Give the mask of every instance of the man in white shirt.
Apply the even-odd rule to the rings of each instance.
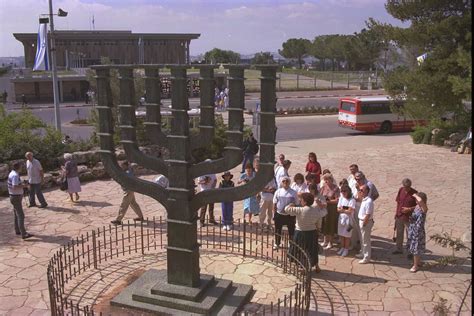
[[[213,189],[216,187],[217,181],[215,174],[207,174],[209,175],[205,175],[198,178],[198,183],[199,191],[203,191]],[[208,209],[209,217],[209,223],[216,225],[219,224],[215,221],[214,212],[214,205],[215,204],[211,203],[201,207],[200,212],[200,220],[201,226],[205,226],[205,221],[206,209]]]
[[[35,197],[36,196],[40,204],[39,208],[44,208],[48,206],[46,202],[41,189],[41,185],[44,179],[44,173],[41,164],[38,160],[34,158],[32,152],[27,152],[24,157],[27,159],[26,164],[27,173],[28,177],[28,181],[30,185],[29,200],[29,207],[33,207],[36,206]]]
[[[360,264],[365,264],[370,262],[371,256],[371,233],[374,223],[373,219],[374,205],[372,200],[369,196],[369,187],[366,185],[362,185],[359,189],[362,199],[361,205],[358,213],[359,221],[359,225],[361,233],[361,250],[362,260],[359,261]]]
[[[359,198],[358,200],[358,193],[357,182],[355,179],[355,174],[359,172],[359,168],[357,164],[350,164],[349,169],[351,174],[348,176],[347,180],[353,196],[356,200],[355,211],[354,209],[353,215],[354,223],[358,223],[358,213],[361,203]],[[351,238],[349,250],[354,249],[358,249],[360,245],[360,230],[358,224],[353,227]]]
[[[278,185],[279,188],[283,187],[282,186],[282,179],[285,177],[289,177],[289,175],[288,171],[291,165],[291,161],[289,160],[284,160],[282,166],[278,167],[275,171],[275,180]]]
[[[273,199],[273,212],[275,227],[275,243],[273,247],[275,250],[279,249],[281,240],[283,226],[287,226],[288,231],[289,239],[292,239],[294,233],[296,221],[296,217],[288,215],[284,210],[287,205],[292,204],[296,204],[297,200],[297,192],[290,188],[290,178],[286,176],[281,178],[280,188],[276,190]]]
[[[28,233],[25,228],[24,223],[24,213],[22,205],[23,189],[29,185],[22,183],[20,178],[19,171],[21,168],[21,162],[15,162],[13,165],[13,170],[9,173],[8,180],[8,190],[10,198],[10,201],[14,209],[14,226],[16,235],[21,235],[22,239],[26,239],[32,237],[33,235]]]
[[[267,227],[271,227],[271,224],[273,212],[273,199],[274,193],[276,190],[276,186],[275,179],[272,179],[264,188],[261,193],[261,196],[262,204],[260,208],[259,219],[260,225],[263,226],[266,219],[267,223]]]

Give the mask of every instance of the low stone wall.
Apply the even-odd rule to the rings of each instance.
[[[97,150],[93,150],[89,151],[72,153],[74,159],[78,165],[79,178],[81,182],[93,181],[97,180],[110,178],[104,167],[99,154]],[[12,169],[13,164],[18,161],[25,162],[25,160],[14,160],[6,163],[0,164],[0,196],[8,196],[7,180],[9,173]],[[63,174],[59,168],[58,170],[45,171],[44,177],[43,188],[49,188],[58,186]],[[166,158],[168,152],[156,145],[151,145],[153,146],[140,147],[141,151],[149,156]],[[136,176],[151,174],[155,174],[157,172],[142,167],[132,163],[132,167]],[[117,159],[120,162],[128,159],[123,149],[117,149],[116,153]],[[26,165],[24,162],[20,174],[22,179],[26,179]],[[57,157],[62,166],[64,163],[64,157]]]

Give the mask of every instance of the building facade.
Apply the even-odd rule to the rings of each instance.
[[[189,49],[191,40],[199,38],[200,34],[152,33],[133,33],[129,31],[55,31],[55,41],[57,64],[58,68],[83,68],[95,64],[100,64],[101,57],[107,57],[116,64],[186,64],[190,63]],[[36,52],[37,38],[37,33],[13,33],[14,37],[24,45],[25,66],[32,69]]]
[[[154,33],[133,33],[129,31],[97,31],[55,31],[56,64],[59,71],[58,76],[58,86],[61,102],[70,101],[83,101],[89,88],[89,84],[86,78],[84,69],[92,65],[101,64],[101,57],[107,57],[115,64],[190,64],[190,58],[189,51],[191,40],[199,38],[200,34]],[[24,45],[25,62],[26,70],[11,79],[14,86],[14,101],[19,102],[25,98],[31,103],[40,102],[52,102],[53,98],[51,74],[47,72],[37,73],[31,72],[34,62],[37,47],[37,33],[13,33],[14,37]]]

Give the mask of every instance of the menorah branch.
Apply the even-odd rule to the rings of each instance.
[[[242,200],[250,196],[255,195],[261,191],[274,176],[274,163],[260,163],[260,167],[254,178],[246,184],[244,185],[232,188],[225,188],[202,191],[202,192],[196,194],[191,201],[190,206],[191,209],[196,211],[204,205],[212,203],[228,201],[235,201]]]
[[[116,159],[115,154],[109,151],[105,150],[99,150],[101,157],[103,163],[107,171],[112,178],[121,185],[132,191],[152,197],[160,203],[167,209],[168,195],[168,191],[157,184],[149,181],[143,180],[133,176],[131,176],[124,172],[119,166]]]

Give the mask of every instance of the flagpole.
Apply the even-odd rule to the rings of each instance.
[[[51,47],[50,45],[51,55],[52,76],[53,84],[54,110],[55,116],[55,128],[61,133],[61,125],[60,112],[59,101],[58,80],[56,64],[56,55],[54,35],[53,11],[52,6],[52,0],[49,0],[50,33]]]

